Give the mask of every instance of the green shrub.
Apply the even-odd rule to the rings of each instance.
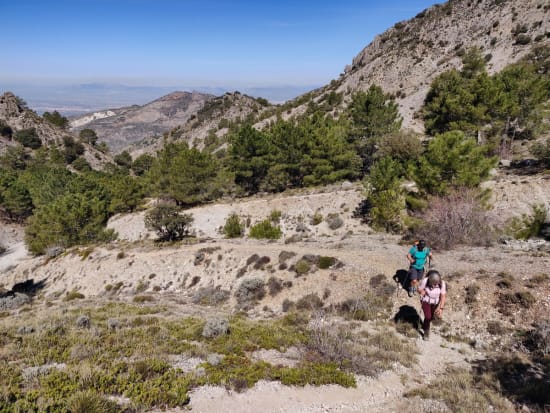
[[[42,146],[42,142],[38,136],[35,128],[31,128],[27,129],[23,129],[16,132],[13,138],[20,143],[25,147],[28,147],[32,149],[37,149]]]
[[[282,237],[282,232],[279,226],[273,226],[268,218],[255,225],[250,228],[249,235],[251,238],[260,239],[278,239]]]
[[[85,298],[84,294],[81,293],[77,291],[73,290],[74,291],[67,292],[65,297],[64,300],[65,301],[71,301],[77,299],[81,299]]]
[[[510,235],[517,239],[521,239],[525,240],[535,236],[538,236],[548,214],[548,210],[544,204],[531,204],[532,211],[532,215],[524,214],[520,217],[514,217],[508,224],[506,232]]]
[[[108,215],[106,204],[102,196],[95,193],[76,193],[65,194],[35,209],[33,215],[28,219],[25,231],[25,240],[30,251],[36,254],[43,254],[48,247],[55,245],[66,247],[90,243],[95,241],[106,242],[116,238],[116,233],[112,230],[104,230]]]
[[[79,133],[79,137],[81,141],[89,144],[93,146],[95,146],[98,138],[96,132],[92,129],[87,128],[82,130]]]
[[[91,389],[89,390],[77,392],[70,396],[67,402],[67,409],[72,413],[117,413],[121,411],[118,405],[101,394]]]
[[[311,268],[311,264],[308,260],[300,259],[295,265],[295,271],[297,275],[302,275],[307,273]]]
[[[85,152],[85,148],[83,144],[74,140],[73,136],[64,136],[63,139],[64,150],[63,152],[65,159],[66,163],[69,164],[73,163],[77,158]]]
[[[190,234],[190,226],[193,221],[193,218],[191,214],[180,214],[179,208],[175,206],[167,204],[161,204],[147,212],[144,219],[146,228],[155,231],[161,241],[173,241],[182,239]]]
[[[144,281],[140,280],[136,286],[135,288],[135,292],[137,293],[141,293],[145,291],[146,291],[149,286],[149,283]]]
[[[550,138],[547,138],[545,142],[539,142],[534,144],[530,149],[531,153],[537,157],[546,167],[550,167]]]
[[[223,232],[226,238],[238,238],[244,236],[245,227],[240,218],[236,213],[231,213],[228,217],[223,227]]]
[[[311,225],[313,225],[315,226],[319,224],[323,221],[323,216],[321,213],[317,212],[312,216],[311,221]]]
[[[85,171],[89,171],[91,170],[91,166],[90,165],[84,157],[81,156],[77,158],[71,164],[74,169],[81,172]]]
[[[329,268],[336,263],[336,258],[332,257],[325,256],[321,256],[319,259],[319,263],[318,265],[320,269],[325,269]]]
[[[66,129],[69,125],[69,121],[66,117],[62,116],[59,112],[54,110],[52,113],[48,112],[44,112],[42,116],[45,120],[53,125],[58,127],[62,129]]]
[[[270,221],[274,223],[279,223],[282,215],[282,212],[278,210],[272,210],[269,217]]]

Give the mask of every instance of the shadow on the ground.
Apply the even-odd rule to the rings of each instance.
[[[394,317],[394,322],[399,323],[405,323],[411,325],[414,329],[418,330],[421,326],[421,318],[416,309],[409,305],[402,305],[397,312]]]
[[[398,269],[400,270],[397,270],[393,277],[393,279],[396,283],[400,285],[401,288],[408,291],[410,279],[409,281],[409,273],[407,270],[403,269]]]
[[[488,373],[493,375],[498,379],[501,391],[504,395],[517,402],[529,405],[529,407],[535,407],[535,411],[550,411],[550,361],[546,359],[538,360],[527,360],[514,356],[512,357],[499,357],[492,359],[488,359],[478,360],[474,362],[474,368],[479,376]]]
[[[36,282],[32,278],[27,280],[19,283],[14,284],[11,290],[7,291],[0,292],[0,298],[8,297],[13,296],[17,293],[25,294],[29,296],[33,296],[37,294],[41,290],[45,287],[46,283],[45,280],[43,280]]]

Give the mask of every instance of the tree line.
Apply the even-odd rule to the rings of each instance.
[[[92,130],[83,130],[77,140],[68,135],[60,144],[46,147],[36,145],[32,154],[23,145],[11,147],[0,159],[0,210],[4,218],[26,223],[26,240],[30,250],[37,255],[56,245],[64,247],[113,238],[114,234],[104,229],[108,218],[116,213],[135,210],[146,197],[156,197],[174,202],[178,207],[185,208],[211,201],[225,195],[242,196],[263,192],[279,192],[291,188],[328,184],[344,180],[363,180],[367,197],[363,217],[376,228],[397,232],[415,225],[409,218],[426,207],[429,197],[447,195],[458,188],[477,188],[496,164],[497,158],[516,139],[533,139],[544,129],[545,106],[550,96],[547,49],[536,50],[523,61],[507,67],[495,75],[489,76],[479,50],[473,49],[464,55],[462,69],[444,72],[434,80],[426,97],[422,112],[428,138],[424,139],[414,133],[401,130],[401,119],[394,99],[377,86],[353,94],[345,110],[338,114],[333,102],[341,102],[342,96],[335,93],[324,101],[310,102],[304,115],[288,120],[279,117],[262,130],[258,130],[249,122],[231,130],[225,151],[213,145],[201,150],[184,143],[168,143],[155,155],[142,155],[134,160],[126,151],[114,157],[114,162],[101,171],[93,171],[83,157],[85,143],[97,146],[97,137]],[[418,191],[413,194],[404,192],[401,185],[405,179],[415,181]],[[61,127],[67,127],[59,113],[46,115],[46,120]],[[23,132],[23,142],[34,142],[33,133]],[[6,125],[2,125],[4,133],[16,134]],[[544,155],[545,145],[539,145],[539,152]]]

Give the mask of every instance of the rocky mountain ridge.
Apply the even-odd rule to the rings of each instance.
[[[169,140],[174,142],[183,141],[202,149],[206,146],[213,145],[219,149],[225,148],[224,136],[228,133],[231,126],[236,125],[246,120],[253,119],[267,109],[275,107],[264,99],[257,99],[237,91],[226,93],[220,96],[215,97],[207,102],[183,124],[172,129],[165,135]],[[153,153],[162,148],[163,143],[162,139],[146,138],[132,145],[129,149],[134,157],[146,153]]]
[[[396,23],[393,27],[381,34],[355,57],[340,78],[333,82],[321,92],[321,96],[332,91],[342,93],[349,99],[350,92],[367,89],[371,84],[378,84],[385,92],[395,95],[403,120],[403,127],[423,131],[422,121],[416,115],[422,104],[431,83],[438,75],[451,69],[461,67],[461,58],[467,48],[478,47],[486,59],[488,72],[492,74],[499,71],[509,64],[516,62],[529,53],[533,45],[549,44],[550,40],[550,4],[537,0],[453,0],[433,6],[420,13],[413,19]]]
[[[71,126],[74,131],[78,131],[87,128],[93,129],[101,142],[105,142],[115,153],[141,140],[161,137],[164,133],[180,125],[184,124],[203,107],[205,103],[213,99],[213,95],[196,92],[174,92],[141,106],[137,105],[126,107],[95,112],[71,119]]]

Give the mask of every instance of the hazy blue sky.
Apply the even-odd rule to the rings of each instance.
[[[231,89],[257,87],[322,85],[337,77],[356,54],[377,35],[398,21],[412,17],[437,1],[431,0],[295,1],[201,0],[0,0],[1,36],[0,90],[10,85],[101,83],[179,87],[207,86]]]

